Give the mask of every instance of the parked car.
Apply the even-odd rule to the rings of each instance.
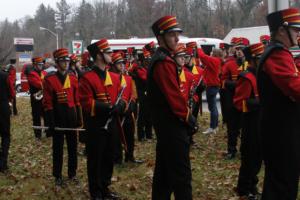
[[[15,89],[17,93],[18,93],[22,92],[21,79],[21,73],[19,72],[16,73],[16,78]]]

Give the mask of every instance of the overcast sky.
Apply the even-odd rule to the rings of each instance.
[[[52,8],[56,9],[56,2],[61,1],[59,0],[0,0],[0,21],[3,21],[6,17],[9,21],[13,21],[22,18],[27,15],[29,15],[33,16],[38,7],[42,2],[46,5],[50,5]],[[78,5],[82,0],[67,0],[68,3],[74,5]]]

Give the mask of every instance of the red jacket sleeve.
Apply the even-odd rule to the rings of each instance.
[[[77,78],[73,77],[72,76],[73,81],[71,82],[73,82],[74,92],[73,90],[74,94],[74,102],[76,106],[80,106],[79,95],[78,81]]]
[[[121,81],[126,81],[126,89],[125,87],[124,92],[122,98],[124,100],[128,103],[130,101],[132,94],[132,87],[131,78],[127,77],[126,77],[123,75],[122,74],[122,78],[123,80]]]
[[[218,57],[209,56],[204,53],[202,49],[198,49],[198,53],[199,57],[204,65],[207,67],[213,68],[214,71],[218,71],[220,70],[219,68],[221,65],[221,59],[217,58]]]
[[[90,113],[92,114],[93,112],[92,108],[94,108],[95,102],[93,96],[93,91],[91,87],[85,77],[81,77],[79,81],[79,100],[82,107],[85,112]]]
[[[27,77],[28,81],[29,84],[38,89],[42,89],[42,81],[38,74],[33,72],[29,73]]]
[[[45,80],[44,78],[43,85],[43,99],[42,101],[44,110],[46,111],[51,110],[53,110],[53,96],[54,92],[52,86],[51,88],[51,83],[49,79],[47,77]]]
[[[14,85],[16,81],[16,69],[13,67],[11,67],[9,71],[9,78],[13,83]]]
[[[164,95],[170,107],[174,114],[184,121],[188,121],[189,112],[189,108],[188,110],[187,104],[184,97],[181,93],[178,82],[177,77],[178,76],[177,71],[175,64],[170,61],[168,62],[159,62],[157,63],[153,72],[153,76],[154,80],[157,84],[161,91]]]
[[[147,79],[147,70],[144,68],[137,68],[137,74],[140,79],[144,81],[148,80]]]
[[[234,105],[238,110],[242,112],[243,110],[243,103],[245,106],[245,102],[251,95],[252,87],[251,82],[247,79],[240,77],[242,78],[238,79],[233,100],[234,101]]]
[[[275,85],[281,90],[284,95],[288,96],[292,99],[298,101],[300,101],[300,77],[299,75],[292,56],[288,51],[289,50],[275,50],[269,57],[265,62],[263,70],[268,74]]]

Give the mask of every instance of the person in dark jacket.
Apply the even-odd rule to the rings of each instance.
[[[265,165],[265,173],[262,200],[297,200],[300,169],[300,125],[299,121],[300,117],[299,107],[300,99],[300,76],[289,48],[297,45],[297,39],[300,29],[300,14],[298,8],[290,8],[271,13],[267,16],[267,20],[271,34],[271,40],[260,60],[257,77],[258,89],[260,100],[262,106],[261,117],[259,127],[262,138],[263,158]]]

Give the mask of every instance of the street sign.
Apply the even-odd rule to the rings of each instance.
[[[33,45],[34,43],[34,42],[33,38],[14,38],[14,45]]]
[[[81,55],[83,50],[83,41],[81,40],[73,40],[72,43],[72,53],[77,55]]]

